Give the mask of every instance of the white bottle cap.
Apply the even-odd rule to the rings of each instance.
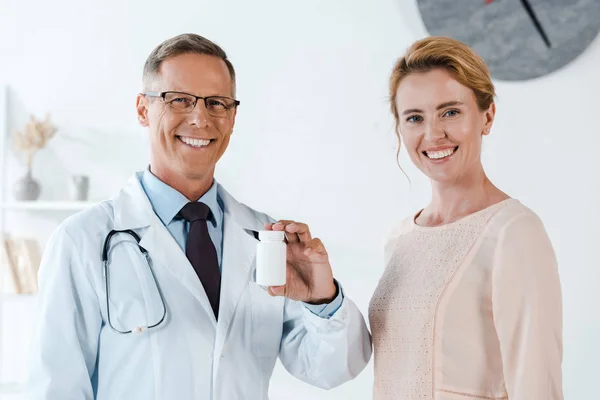
[[[279,242],[284,240],[285,235],[284,231],[280,231],[262,230],[264,231],[259,231],[259,240],[264,241],[275,241]]]

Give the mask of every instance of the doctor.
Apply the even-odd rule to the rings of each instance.
[[[236,201],[213,177],[216,164],[229,144],[239,103],[235,98],[235,73],[222,48],[199,35],[184,34],[165,41],[152,52],[144,65],[144,92],[137,97],[137,113],[140,124],[148,129],[151,140],[150,168],[134,175],[126,186],[111,199],[69,218],[52,234],[39,271],[39,325],[36,329],[29,383],[30,399],[75,400],[90,399],[113,400],[204,400],[267,399],[269,382],[277,357],[292,375],[320,388],[332,388],[356,377],[367,364],[371,354],[371,339],[362,315],[333,278],[326,250],[305,224],[288,220],[278,222]],[[265,289],[254,283],[256,232],[263,229],[284,230],[288,239],[288,270],[286,286]]]

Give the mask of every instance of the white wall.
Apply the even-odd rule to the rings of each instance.
[[[148,141],[136,122],[134,104],[145,56],[162,40],[183,32],[197,32],[223,45],[238,70],[238,96],[242,101],[232,142],[220,165],[217,177],[237,198],[276,217],[306,221],[328,247],[336,276],[366,315],[368,303],[382,269],[381,242],[390,225],[426,203],[429,195],[428,184],[410,165],[404,153],[401,162],[412,180],[412,189],[395,164],[395,139],[387,102],[387,76],[394,61],[411,42],[425,35],[412,0],[282,2],[274,0],[221,2],[180,0],[173,7],[162,1],[68,0],[18,2],[0,0],[0,79],[11,85],[10,130],[22,127],[30,111],[42,116],[48,110],[61,128],[60,135],[35,160],[34,175],[43,182],[43,199],[64,198],[66,180],[71,173],[88,173],[92,179],[91,198],[102,199],[113,193],[134,170],[145,167]],[[596,155],[600,140],[597,122],[600,46],[598,39],[582,57],[553,75],[527,83],[498,83],[498,118],[484,149],[484,163],[492,179],[503,189],[532,208],[544,219],[559,259],[564,298],[564,386],[566,399],[589,399],[596,391],[597,361],[600,355],[600,317],[595,306],[600,304],[600,264],[594,250],[598,245],[600,190]],[[313,389],[277,369],[272,382],[272,399],[362,399],[371,398],[372,364],[358,379],[330,392]],[[62,215],[15,213],[10,215],[11,230],[39,236],[42,241]],[[13,159],[7,174],[13,182],[24,170]],[[18,328],[4,325],[5,336]],[[81,141],[67,140],[65,134]]]

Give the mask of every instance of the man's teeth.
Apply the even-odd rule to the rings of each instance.
[[[439,151],[427,151],[425,152],[428,158],[433,159],[439,159],[447,157],[453,154],[455,150],[455,148],[450,148],[445,150]]]
[[[186,137],[179,137],[180,140],[185,143],[191,146],[196,147],[202,147],[207,146],[210,142],[210,140],[206,140],[190,138]]]

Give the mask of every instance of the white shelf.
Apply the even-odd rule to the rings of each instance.
[[[7,210],[19,210],[42,211],[73,211],[82,210],[97,203],[95,202],[80,202],[74,201],[70,202],[56,201],[21,201],[19,202],[14,202],[0,203],[0,208]]]
[[[0,293],[0,298],[4,301],[34,301],[37,297],[37,293],[17,293],[19,294],[11,293]]]
[[[23,383],[18,383],[6,383],[0,384],[0,399],[4,400],[4,399],[8,400],[17,399],[23,399],[24,392],[25,386]]]

